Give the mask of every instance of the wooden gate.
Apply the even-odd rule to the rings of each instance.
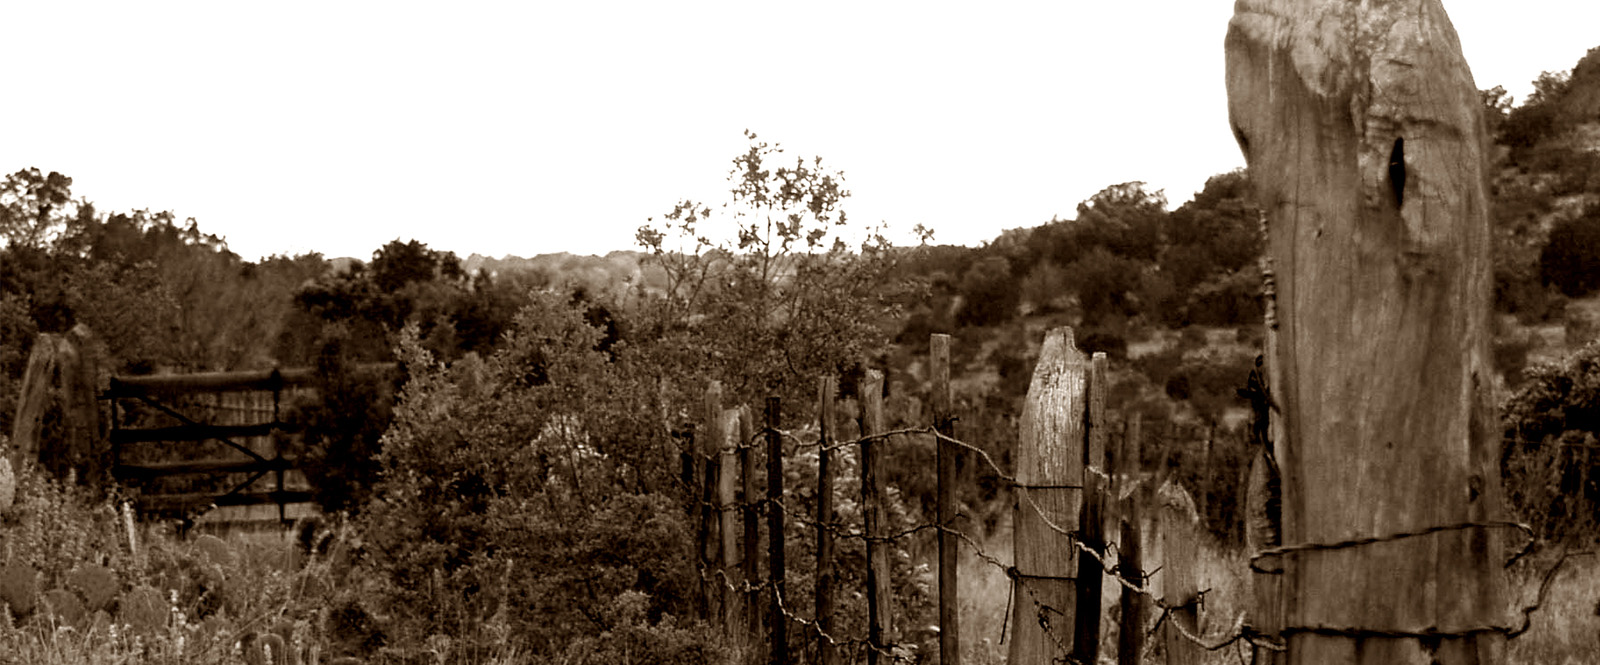
[[[298,458],[284,454],[296,433],[291,425],[283,420],[285,401],[295,393],[308,390],[316,377],[314,369],[300,369],[112,378],[106,397],[111,402],[113,474],[120,481],[147,490],[138,497],[140,511],[192,521],[215,507],[277,504],[280,522],[289,504],[312,501],[312,494],[297,466]],[[140,427],[124,426],[135,421]]]

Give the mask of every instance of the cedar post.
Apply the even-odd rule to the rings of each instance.
[[[740,434],[739,462],[741,476],[743,480],[742,494],[743,508],[743,578],[751,587],[746,594],[745,603],[749,638],[753,641],[760,640],[762,617],[759,602],[759,590],[755,588],[758,578],[758,564],[760,547],[758,520],[759,509],[755,502],[757,494],[754,451],[756,443],[755,424],[752,412],[748,405],[741,405],[739,412]]]
[[[60,368],[65,342],[59,334],[41,333],[35,339],[20,389],[11,438],[12,449],[10,453],[12,466],[19,474],[25,467],[38,463],[45,433],[46,415],[53,400],[55,378],[63,372]]]
[[[1139,498],[1142,493],[1141,431],[1142,415],[1133,412],[1127,422],[1119,458],[1119,480],[1126,484],[1118,489],[1119,501],[1119,533],[1117,574],[1134,584],[1144,585],[1140,539],[1140,513]],[[1120,617],[1118,647],[1118,665],[1140,665],[1142,660],[1145,605],[1144,597],[1123,586],[1120,598]]]
[[[1088,382],[1087,443],[1084,447],[1084,471],[1083,475],[1084,497],[1080,526],[1084,545],[1104,555],[1106,551],[1104,530],[1105,496],[1108,489],[1106,465],[1106,389],[1107,355],[1101,351],[1092,355]],[[1080,663],[1097,663],[1100,637],[1101,598],[1104,572],[1100,559],[1086,552],[1079,552],[1074,657]]]
[[[958,596],[958,540],[953,532],[956,528],[955,468],[956,446],[942,438],[936,438],[938,544],[940,659],[942,665],[960,665],[960,630]],[[932,406],[935,429],[943,437],[954,437],[954,415],[950,383],[950,336],[946,334],[932,334],[930,342],[930,352],[932,376]]]
[[[1485,522],[1503,519],[1493,372],[1488,350],[1492,278],[1484,169],[1486,142],[1479,97],[1455,32],[1439,0],[1239,0],[1225,40],[1230,117],[1267,222],[1266,263],[1277,297],[1269,324],[1266,360],[1274,406],[1273,448],[1281,474],[1284,553],[1259,563],[1284,569],[1281,600],[1288,663],[1499,663],[1503,658],[1504,634],[1492,628],[1513,625],[1502,600],[1504,532]],[[1373,544],[1332,548],[1317,545],[1374,537]],[[1399,535],[1440,527],[1426,536]]]
[[[833,471],[831,467],[833,452],[830,448],[837,436],[834,403],[837,390],[837,377],[830,376],[819,379],[819,447],[817,505],[817,529],[815,611],[816,626],[819,633],[819,659],[822,665],[836,665],[837,651],[833,642],[834,584],[836,575],[834,565],[835,547],[832,529],[835,523],[833,504]]]
[[[1044,663],[1057,661],[1073,652],[1075,603],[1074,586],[1078,551],[1068,533],[1078,529],[1082,492],[1087,381],[1090,360],[1074,346],[1070,328],[1061,327],[1047,331],[1022,412],[1016,462],[1017,501],[1014,520],[1013,634],[1009,652],[1010,663]]]
[[[887,530],[887,491],[882,482],[883,446],[886,441],[876,438],[885,431],[883,420],[883,375],[879,370],[869,369],[860,391],[863,407],[861,418],[861,460],[864,525],[867,555],[868,651],[868,665],[878,665],[882,651],[888,650],[887,638],[892,632],[890,571],[887,544],[884,540]]]
[[[722,621],[725,635],[736,636],[744,591],[734,582],[740,565],[739,558],[740,552],[736,522],[737,496],[740,466],[739,453],[744,452],[739,448],[740,410],[731,408],[723,411],[721,416],[719,453],[718,500],[721,559],[719,567],[722,591]]]
[[[78,324],[65,334],[41,333],[35,340],[20,388],[12,433],[11,466],[18,472],[37,461],[46,470],[64,480],[74,470],[79,482],[97,486],[104,481],[111,455],[108,438],[103,434],[96,394],[99,369],[93,343],[94,336],[86,325]],[[60,411],[60,421],[51,423],[47,416],[53,406]]]
[[[778,396],[767,397],[766,408],[767,481],[769,545],[769,572],[771,592],[771,649],[770,662],[774,665],[786,665],[789,661],[786,629],[788,623],[782,606],[785,589],[785,511],[783,503],[783,489],[784,485],[782,439],[780,430],[780,402]]]
[[[1199,589],[1196,565],[1199,554],[1198,538],[1200,523],[1195,502],[1189,492],[1173,481],[1168,481],[1157,490],[1158,510],[1156,531],[1161,541],[1161,597],[1172,609],[1162,627],[1167,663],[1171,665],[1200,665],[1204,651],[1179,633],[1179,627],[1194,635],[1199,633],[1198,617]]]
[[[712,621],[714,607],[719,594],[716,576],[717,552],[720,543],[713,533],[718,524],[712,507],[719,469],[719,449],[723,441],[721,417],[722,389],[720,381],[712,381],[706,390],[704,408],[701,420],[702,426],[697,433],[699,448],[696,455],[703,475],[700,479],[700,522],[698,530],[698,555],[702,575],[700,612],[707,621]]]

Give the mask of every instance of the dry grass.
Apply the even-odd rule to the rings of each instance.
[[[1507,644],[1505,662],[1509,665],[1574,665],[1600,663],[1600,554],[1571,557],[1555,575],[1541,607],[1532,614],[1531,630]],[[1207,591],[1198,624],[1202,638],[1212,640],[1232,634],[1236,618],[1250,606],[1251,585],[1246,552],[1224,546],[1206,534],[1199,534],[1199,552],[1166,553],[1147,524],[1142,544],[1144,569],[1155,571],[1148,586],[1159,591],[1163,582],[1162,573],[1177,565],[1193,565],[1200,588]],[[995,665],[1006,662],[1007,647],[1001,640],[1011,586],[1004,570],[978,557],[970,548],[962,548],[960,588],[963,662],[979,665]],[[1559,552],[1532,556],[1509,571],[1507,604],[1519,609],[1535,602],[1542,579],[1559,558]],[[1103,587],[1100,664],[1116,663],[1120,595],[1123,589],[1108,577]],[[1008,565],[1012,560],[1012,537],[1008,518],[979,543],[987,554]],[[1202,654],[1201,662],[1210,665],[1231,665],[1250,661],[1249,645],[1237,644]],[[1160,613],[1154,610],[1146,620],[1145,663],[1168,663],[1162,644],[1165,635],[1149,635]],[[1513,612],[1511,620],[1520,622],[1521,612]]]
[[[1551,578],[1548,591],[1539,608],[1531,614],[1531,623],[1529,631],[1508,644],[1506,662],[1512,665],[1578,665],[1600,661],[1600,610],[1600,555],[1571,556]],[[1537,603],[1539,589],[1546,574],[1559,561],[1560,553],[1547,553],[1515,566],[1511,572],[1510,601],[1518,609]],[[1520,622],[1521,611],[1512,616]]]

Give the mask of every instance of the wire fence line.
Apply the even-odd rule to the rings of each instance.
[[[1065,537],[1070,546],[1096,560],[1104,574],[1120,586],[1147,599],[1159,613],[1148,621],[1144,639],[1148,643],[1159,637],[1161,627],[1170,625],[1181,638],[1203,650],[1216,651],[1243,644],[1279,652],[1285,651],[1289,635],[1307,633],[1356,637],[1403,637],[1433,639],[1494,631],[1514,640],[1531,629],[1532,617],[1545,603],[1556,576],[1571,558],[1596,554],[1589,551],[1564,553],[1543,575],[1534,601],[1520,609],[1520,626],[1475,626],[1447,633],[1436,631],[1419,632],[1332,626],[1286,627],[1272,634],[1252,626],[1245,611],[1236,612],[1224,629],[1203,635],[1170,618],[1176,611],[1203,610],[1206,590],[1180,602],[1169,600],[1152,588],[1149,579],[1160,570],[1140,571],[1139,577],[1131,577],[1116,564],[1118,542],[1107,541],[1102,551],[1083,539],[1081,532],[1057,524],[1030,494],[1029,489],[1084,489],[1078,485],[1027,486],[1000,466],[986,450],[940,432],[932,426],[902,428],[830,443],[820,438],[812,440],[792,430],[762,427],[746,440],[712,453],[682,451],[708,464],[726,452],[757,448],[763,438],[775,433],[791,443],[784,455],[808,449],[831,452],[897,437],[929,436],[975,454],[994,476],[1016,491],[1017,499],[1032,509],[1052,532]],[[720,511],[777,508],[805,528],[826,529],[837,538],[890,543],[928,531],[948,533],[967,545],[976,559],[1003,572],[1012,582],[1012,596],[1020,587],[1034,608],[1034,616],[1060,651],[1060,662],[1077,663],[1070,648],[1071,626],[1051,619],[1070,615],[1041,600],[1029,585],[1015,582],[1030,576],[989,552],[966,532],[927,520],[882,536],[874,536],[838,523],[816,520],[808,510],[792,507],[782,498],[767,497],[728,504],[709,502]],[[1282,573],[1281,569],[1263,568],[1259,561],[1303,552],[1337,550],[1472,528],[1502,528],[1516,530],[1527,537],[1527,543],[1505,562],[1507,568],[1529,553],[1537,541],[1530,526],[1509,520],[1487,520],[1429,527],[1390,535],[1356,538],[1330,543],[1309,543],[1277,546],[1253,553],[1248,562],[1252,572],[1264,574]],[[807,634],[838,648],[872,650],[898,661],[909,661],[913,657],[897,643],[874,645],[866,638],[833,635],[820,628],[816,620],[793,611],[770,582],[733,584],[724,570],[715,570],[715,581],[737,593],[751,594],[771,589],[778,596],[776,604],[784,619],[802,627]],[[1085,465],[1084,472],[1107,481],[1101,494],[1111,499],[1126,498],[1129,485],[1140,483],[1136,477],[1117,480],[1100,467]],[[1004,643],[1014,598],[1009,597],[1000,642]],[[710,579],[702,566],[701,580]],[[704,500],[694,496],[693,503],[706,504]]]

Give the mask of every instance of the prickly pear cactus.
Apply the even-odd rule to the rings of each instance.
[[[109,610],[120,588],[120,583],[116,573],[109,568],[95,564],[85,564],[68,573],[66,580],[67,586],[80,594],[84,602],[86,611]]]
[[[32,567],[22,564],[10,564],[0,568],[0,602],[9,607],[12,616],[19,619],[26,617],[36,609],[39,597],[38,586],[38,574]]]
[[[74,593],[66,589],[57,588],[44,592],[41,596],[44,611],[59,625],[66,626],[76,626],[80,625],[86,613],[83,601]]]

